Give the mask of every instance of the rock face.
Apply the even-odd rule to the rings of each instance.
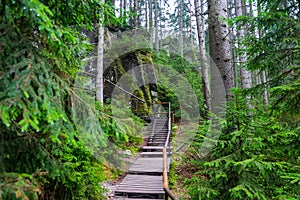
[[[135,88],[135,91],[127,91],[133,93],[137,97],[145,101],[147,103],[142,103],[135,98],[130,98],[132,99],[130,103],[132,110],[136,113],[142,116],[148,115],[151,108],[152,100],[151,91],[156,89],[156,78],[153,66],[152,54],[150,50],[144,49],[140,49],[125,54],[118,57],[111,62],[104,72],[104,78],[115,84],[118,84],[118,82],[126,73],[126,77],[131,76],[131,85],[133,81],[134,86],[124,85],[127,88]],[[104,99],[110,99],[115,86],[109,82],[105,82],[104,87]]]
[[[122,77],[130,75],[133,81],[134,86],[124,85],[125,89],[132,88],[127,91],[133,94],[131,97],[129,104],[133,112],[140,116],[148,116],[150,112],[152,103],[152,98],[151,91],[156,91],[156,77],[153,65],[153,56],[152,51],[143,45],[143,40],[133,37],[132,34],[128,36],[123,36],[114,35],[106,30],[105,33],[104,58],[104,74],[103,72],[104,86],[103,90],[104,98],[104,102],[109,101],[112,97],[113,92],[115,88],[115,84],[119,85],[119,81]],[[96,76],[97,56],[97,45],[89,56],[87,64],[84,69],[86,73],[84,76],[88,77],[89,81],[86,87],[89,91],[94,91],[94,86],[96,82]],[[84,30],[84,35],[89,39],[91,43],[97,44],[97,33]],[[135,96],[146,102],[142,103],[135,98],[133,96]],[[139,34],[135,36],[138,37],[144,34]]]

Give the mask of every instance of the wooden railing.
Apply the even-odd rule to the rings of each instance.
[[[169,106],[168,113],[168,129],[167,138],[165,144],[163,148],[163,186],[165,193],[165,200],[167,200],[170,198],[173,200],[178,200],[178,199],[172,192],[169,188],[168,179],[168,157],[167,148],[169,151],[169,156],[170,154],[170,141],[172,124],[171,111],[171,105],[169,101],[168,104],[168,108]]]

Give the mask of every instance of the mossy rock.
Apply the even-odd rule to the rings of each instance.
[[[133,93],[138,97],[145,101],[147,103],[141,103],[140,101],[138,108],[134,108],[138,115],[145,115],[143,116],[149,115],[152,103],[151,89],[156,88],[152,86],[156,80],[148,80],[151,78],[155,77],[154,68],[152,68],[153,64],[153,55],[150,49],[141,49],[129,52],[117,58],[111,63],[109,67],[106,68],[104,74],[104,78],[111,81],[115,84],[118,83],[119,79],[129,71],[133,69],[135,72],[133,76],[139,83],[144,83],[142,86],[138,85],[139,89],[135,91],[128,91]],[[112,93],[114,89],[113,85],[105,81],[104,88],[104,96],[106,100],[112,97]],[[132,100],[131,104],[135,104],[134,100]],[[150,81],[151,87],[149,84]]]

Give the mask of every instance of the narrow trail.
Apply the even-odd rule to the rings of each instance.
[[[170,145],[170,136],[171,124],[169,120],[170,116],[160,116],[159,114],[153,118],[153,125],[152,129],[149,134],[146,145],[142,147],[142,151],[139,156],[132,164],[129,168],[127,173],[123,180],[116,186],[114,200],[144,200],[153,199],[160,200],[165,199],[164,178],[164,169],[163,171],[164,163],[163,152],[165,147],[168,147],[168,152],[164,155],[166,155],[165,160],[166,160],[165,167],[166,175],[168,172],[171,159],[170,158],[171,153],[169,143]]]

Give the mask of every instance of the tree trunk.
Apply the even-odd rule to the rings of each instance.
[[[104,28],[100,21],[99,25],[98,36],[98,40],[97,59],[97,67],[96,86],[96,100],[101,101],[99,102],[103,103],[103,83],[103,62],[104,44]],[[101,0],[102,3],[106,2],[104,1],[106,0]]]
[[[198,36],[199,50],[199,55],[201,67],[202,77],[202,82],[203,86],[202,87],[203,90],[206,107],[209,112],[211,111],[211,102],[209,82],[208,65],[207,53],[205,47],[205,37],[204,24],[204,20],[202,16],[201,15],[203,12],[203,0],[201,0],[201,6],[199,6],[199,0],[194,0],[196,19]]]
[[[143,9],[142,8],[142,2],[141,2],[137,0],[136,0],[137,2],[137,14],[138,12],[137,21],[137,26],[140,27],[141,27],[142,24],[141,19]]]
[[[194,48],[193,34],[193,30],[192,15],[193,15],[192,10],[192,4],[190,1],[190,36],[189,34],[190,40],[190,47],[192,51]]]
[[[183,0],[180,0],[179,11],[179,41],[180,55],[183,56]]]
[[[160,25],[160,36],[159,39],[160,37],[159,48],[162,49],[163,47],[163,41],[162,39],[164,38],[163,29],[161,27],[163,27],[163,19],[162,21],[163,17],[163,12],[161,12],[159,13],[160,23],[159,21]],[[160,8],[161,10],[165,9],[163,4],[162,0],[160,0]]]
[[[252,79],[251,72],[247,70],[243,67],[244,63],[246,63],[246,57],[244,53],[243,53],[239,55],[238,58],[240,65],[240,72],[241,82],[242,88],[251,88],[252,84]],[[246,48],[241,44],[241,38],[245,36],[245,29],[244,27],[240,27],[239,29],[238,27],[237,33],[238,49],[242,49]],[[236,17],[243,16],[243,13],[242,0],[235,0],[235,11]]]
[[[126,15],[126,8],[127,0],[123,0],[123,17],[126,17],[127,13]]]
[[[262,84],[265,84],[264,97],[264,101],[265,107],[266,109],[269,102],[269,94],[267,88],[268,86],[266,85],[268,78],[267,74],[267,70],[263,70],[262,73]],[[258,15],[261,11],[261,1],[259,0],[257,0],[257,7]],[[262,32],[259,28],[258,30],[258,34],[259,38],[261,38],[263,33]]]
[[[131,27],[135,27],[134,26],[135,15],[131,16],[133,17],[129,17],[129,24]],[[129,6],[128,4],[129,8],[128,9],[130,13],[135,13],[135,11],[132,5],[132,1],[132,0],[130,0],[129,1]],[[134,0],[133,0],[133,1],[136,1]]]
[[[226,99],[231,100],[233,96],[230,91],[234,86],[234,73],[232,65],[232,58],[231,45],[229,39],[229,25],[223,20],[228,18],[227,5],[227,0],[208,0],[209,17],[209,33],[210,53],[212,61],[214,62],[217,68],[220,72],[226,92]]]
[[[120,17],[123,18],[123,1],[121,0],[120,1],[120,8],[119,6],[120,13]],[[122,27],[123,25],[123,19],[122,20]]]
[[[122,0],[120,0],[119,10],[120,14],[121,19],[123,17],[122,4],[123,6]]]
[[[149,24],[150,40],[150,44],[152,48],[153,45],[153,11],[152,0],[149,0]]]
[[[134,12],[133,27],[138,27],[138,1],[136,0],[134,0],[134,10],[133,8]]]
[[[158,29],[158,23],[159,25],[158,19],[159,21],[158,17],[159,19],[158,14],[158,6],[159,8],[158,4],[158,0],[154,0],[155,6],[155,47],[156,51],[159,51],[159,44]]]
[[[146,30],[149,30],[148,23],[148,2],[149,1],[145,0],[145,24]]]
[[[264,104],[267,105],[269,104],[269,94],[267,89],[267,85],[265,86],[266,88],[264,91]],[[263,70],[262,75],[262,80],[264,84],[266,84],[268,79],[267,71],[265,70]]]

